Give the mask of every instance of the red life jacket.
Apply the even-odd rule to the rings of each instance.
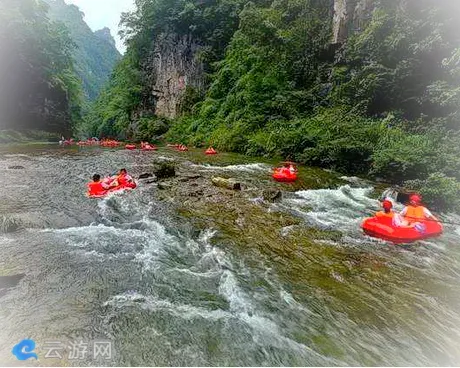
[[[98,182],[92,182],[88,184],[88,191],[89,195],[103,195],[108,191],[102,186],[102,182],[100,181]]]
[[[122,174],[117,177],[118,184],[122,186],[126,186],[130,184],[129,176],[127,175]]]

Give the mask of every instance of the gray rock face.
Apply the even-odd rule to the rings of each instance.
[[[367,20],[371,17],[375,4],[375,0],[334,0],[333,31],[333,35],[332,44],[340,44],[346,41],[350,34],[361,29]]]
[[[156,115],[169,118],[174,118],[179,115],[181,105],[186,89],[191,88],[200,91],[204,89],[204,71],[202,62],[198,60],[198,56],[201,46],[193,40],[191,36],[180,36],[173,34],[161,34],[155,41],[154,49],[148,61],[148,65],[145,66],[155,107],[154,111]]]
[[[111,34],[111,32],[109,28],[107,27],[103,27],[105,28],[95,31],[94,33],[96,36],[106,41],[115,47],[116,43],[115,40]]]

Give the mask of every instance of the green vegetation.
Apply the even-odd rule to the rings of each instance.
[[[137,60],[133,52],[129,51],[117,65],[107,86],[101,93],[97,100],[93,103],[92,108],[86,116],[83,124],[80,128],[82,135],[106,137],[116,137],[124,139],[130,135],[130,126],[137,108],[141,102],[142,92],[142,87],[140,73]]]
[[[81,88],[75,73],[72,56],[74,45],[68,34],[67,30],[61,25],[51,22],[47,17],[47,7],[44,2],[32,0],[1,0],[0,5],[0,73],[2,80],[0,87],[0,121],[2,129],[12,129],[20,131],[29,130],[37,130],[67,134],[72,130],[72,124],[79,123],[82,97]]]
[[[56,133],[47,132],[41,131],[28,130],[19,132],[14,130],[0,130],[0,144],[11,143],[17,143],[40,142],[57,142],[60,140],[60,136]]]
[[[188,34],[205,46],[199,57],[208,73],[208,89],[204,96],[191,92],[186,94],[182,116],[174,121],[166,139],[199,146],[211,144],[219,149],[266,156],[280,155],[310,165],[332,168],[347,173],[369,175],[420,190],[430,204],[440,209],[456,208],[458,202],[451,199],[459,195],[460,170],[460,111],[460,35],[457,30],[460,14],[459,1],[415,0],[376,2],[358,19],[350,20],[348,38],[342,45],[332,45],[333,1],[299,0],[245,1],[235,0],[214,0],[206,3],[192,0],[137,0],[137,10],[124,16],[125,35],[129,51],[117,68],[108,87],[102,94],[86,122],[86,127],[98,134],[147,137],[154,133],[143,134],[151,128],[141,117],[153,120],[154,101],[148,93],[149,80],[148,58],[157,37],[163,33]]]
[[[78,75],[81,79],[83,83],[83,87],[86,97],[90,100],[94,100],[107,82],[116,63],[121,57],[115,46],[115,42],[108,29],[101,30],[93,33],[83,19],[83,13],[74,5],[68,5],[62,0],[45,0],[49,5],[48,15],[54,21],[63,23],[69,31],[69,34],[76,46],[72,53],[75,61],[75,68]]]

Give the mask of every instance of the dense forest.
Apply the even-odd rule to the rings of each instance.
[[[49,5],[49,9],[48,14],[51,20],[63,23],[69,31],[69,34],[76,46],[73,52],[76,71],[83,84],[83,88],[85,96],[88,100],[92,100],[96,98],[102,88],[107,82],[116,63],[120,60],[121,56],[115,46],[115,42],[108,28],[94,32],[89,27],[85,22],[83,18],[84,14],[74,5],[67,4],[62,0],[45,0]]]
[[[97,97],[101,89],[107,82],[116,63],[122,58],[115,46],[115,41],[107,28],[93,33],[83,19],[83,15],[76,6],[68,5],[62,0],[6,0],[0,2],[0,132],[0,141],[31,139],[55,139],[63,135],[69,136],[78,129],[89,101]]]
[[[255,1],[230,0],[194,1],[186,0],[136,0],[136,11],[123,15],[124,35],[129,49],[85,121],[87,130],[94,134],[111,135],[136,139],[151,139],[165,132],[165,121],[158,107],[160,93],[154,89],[152,79],[162,77],[150,69],[159,45],[167,35],[178,40],[185,36],[199,46],[193,59],[203,65],[203,84],[189,82],[182,93],[177,115],[169,123],[168,140],[199,146],[211,144],[220,149],[255,155],[282,156],[306,164],[334,169],[345,173],[371,176],[421,191],[425,198],[439,208],[452,208],[459,205],[460,153],[460,35],[458,31],[460,4],[455,0],[414,0],[380,1],[259,0]],[[346,7],[345,16],[340,19],[340,7]]]
[[[29,0],[1,0],[0,5],[0,121],[2,129],[24,130],[29,129],[70,134],[72,127],[72,122],[78,122],[81,117],[81,109],[82,94],[80,82],[75,72],[72,56],[74,44],[69,35],[67,29],[61,25],[50,21],[47,15],[47,5],[41,1]]]
[[[255,155],[278,156],[350,174],[368,176],[420,191],[429,202],[443,209],[460,208],[460,35],[458,31],[460,4],[455,0],[326,0],[135,0],[136,10],[122,15],[122,32],[128,51],[116,64],[108,81],[107,77],[119,56],[106,29],[94,33],[84,24],[81,11],[58,0],[47,0],[52,9],[41,0],[3,0],[0,4],[0,25],[1,121],[3,129],[33,129],[66,133],[72,131],[82,136],[108,136],[136,140],[152,140],[160,138],[197,146],[212,145],[219,149]],[[86,98],[96,98],[82,119],[82,107]]]

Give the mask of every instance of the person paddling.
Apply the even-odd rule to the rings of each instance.
[[[124,186],[130,186],[135,185],[133,178],[128,174],[126,169],[122,168],[120,171],[118,176],[117,177],[117,181],[119,185]]]
[[[408,227],[409,223],[403,219],[401,215],[397,213],[396,213],[392,210],[393,206],[393,203],[389,200],[387,199],[382,202],[383,211],[380,211],[375,214],[376,217],[383,220],[384,219],[388,219],[388,221],[392,226],[397,227]]]
[[[438,221],[438,219],[425,207],[420,204],[422,199],[420,195],[416,194],[412,194],[409,198],[409,204],[401,211],[400,215],[404,217],[409,223],[414,223],[428,219],[435,220],[433,221]]]
[[[94,180],[88,184],[88,194],[91,196],[97,196],[106,194],[107,190],[111,188],[111,186],[105,182],[101,181],[101,177],[99,174],[95,174],[92,179]]]

